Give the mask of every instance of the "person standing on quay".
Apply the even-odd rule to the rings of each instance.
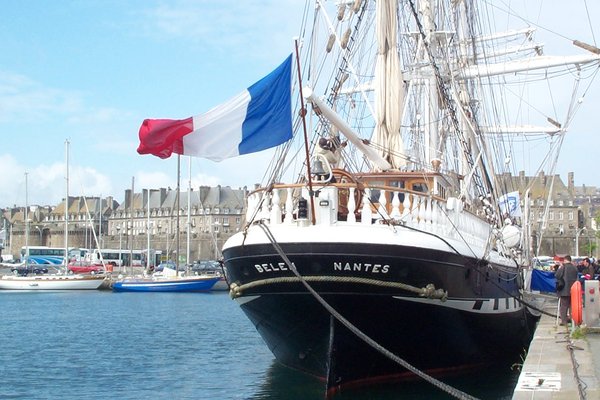
[[[555,274],[556,282],[564,281],[564,285],[561,289],[557,290],[557,295],[559,296],[560,308],[560,317],[561,321],[560,325],[566,325],[568,322],[568,311],[570,314],[571,308],[571,301],[570,290],[572,285],[577,281],[578,275],[577,269],[571,262],[571,256],[567,254],[564,258],[565,262],[559,267]]]

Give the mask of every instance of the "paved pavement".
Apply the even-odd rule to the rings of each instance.
[[[569,328],[557,325],[557,318],[542,314],[532,341],[517,384],[513,396],[513,400],[556,400],[591,399],[600,400],[600,327],[589,327],[583,330],[574,332]],[[545,310],[555,315],[557,300],[546,301]]]

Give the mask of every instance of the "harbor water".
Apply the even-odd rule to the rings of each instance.
[[[6,292],[0,292],[0,399],[187,399],[320,400],[324,398],[323,383],[313,378],[286,368],[277,363],[250,322],[226,292],[202,293],[115,293],[108,291],[32,292]],[[488,373],[444,380],[449,384],[475,397],[483,399],[510,399],[518,377],[518,371],[503,366]],[[447,399],[454,398],[424,382],[414,382],[343,391],[334,399]]]

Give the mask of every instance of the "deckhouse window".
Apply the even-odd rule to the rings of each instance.
[[[419,183],[413,183],[412,186],[412,190],[418,192],[427,193],[428,191],[428,187],[426,183],[422,182],[417,182]]]

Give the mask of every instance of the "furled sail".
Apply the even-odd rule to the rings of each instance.
[[[378,49],[375,82],[376,114],[376,123],[373,141],[376,147],[380,149],[380,154],[395,168],[405,167],[404,146],[400,131],[403,105],[404,101],[403,80],[399,57],[397,51],[397,26],[396,11],[397,5],[395,1],[386,0],[377,2],[376,6],[377,34]]]

